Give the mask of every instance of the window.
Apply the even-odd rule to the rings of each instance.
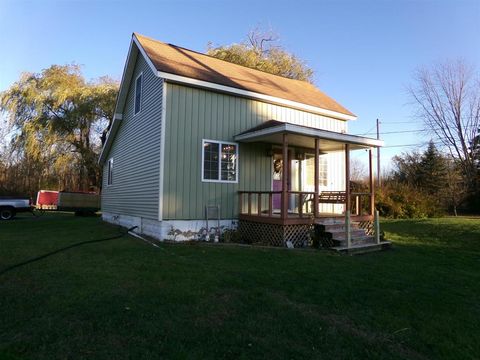
[[[113,158],[112,158],[108,160],[107,179],[107,186],[113,184]]]
[[[302,170],[302,191],[314,191],[315,185],[315,179],[314,181],[315,173],[315,156],[312,154],[306,154],[306,157],[303,163],[304,168]],[[324,186],[325,188],[328,184],[328,178],[327,171],[328,167],[327,158],[321,155],[319,158],[319,186]]]
[[[202,181],[221,182],[237,182],[238,176],[238,145],[234,143],[221,142],[210,140],[203,140],[202,147],[203,147],[202,162]]]
[[[322,156],[320,156],[319,159],[319,185],[322,186],[327,186],[328,184],[328,176],[327,171],[328,167],[327,158]]]
[[[136,114],[140,112],[141,108],[142,85],[142,72],[136,79],[135,86],[135,90],[134,109],[134,114]]]

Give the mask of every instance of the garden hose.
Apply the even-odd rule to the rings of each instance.
[[[76,247],[83,245],[111,240],[117,239],[122,237],[128,234],[132,231],[138,227],[134,226],[123,232],[121,234],[106,238],[91,240],[75,243],[71,245],[61,248],[45,254],[38,256],[22,262],[9,266],[5,268],[0,271],[0,276],[16,268],[44,259],[48,257],[70,249]]]

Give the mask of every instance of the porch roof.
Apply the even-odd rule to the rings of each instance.
[[[256,127],[234,136],[235,141],[248,143],[251,142],[261,142],[281,145],[283,141],[282,135],[285,133],[289,134],[288,141],[289,146],[295,146],[305,148],[314,148],[315,138],[321,139],[320,146],[320,151],[337,151],[344,150],[344,144],[350,144],[350,150],[384,146],[384,141],[376,139],[341,133],[304,126],[281,122],[276,120],[270,120]]]

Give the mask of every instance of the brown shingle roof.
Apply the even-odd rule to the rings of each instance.
[[[307,82],[285,78],[235,64],[193,51],[173,45],[164,43],[135,33],[137,39],[158,71],[164,72],[217,84],[254,92],[300,103],[352,116],[355,115],[311,84]]]

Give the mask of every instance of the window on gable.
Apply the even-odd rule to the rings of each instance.
[[[238,176],[238,144],[208,140],[203,140],[203,148],[202,181],[223,182],[237,182]]]
[[[107,185],[112,185],[113,183],[113,158],[112,158],[108,160],[107,179]]]
[[[141,108],[142,87],[142,79],[143,77],[141,73],[136,79],[135,86],[135,90],[134,109],[134,114],[136,114],[140,112]]]

